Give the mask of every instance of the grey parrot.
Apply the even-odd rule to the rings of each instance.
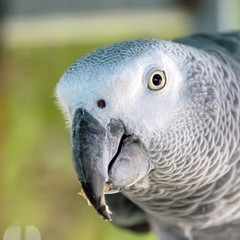
[[[82,193],[102,217],[107,220],[111,219],[115,225],[138,232],[145,232],[151,229],[160,240],[235,240],[240,239],[240,31],[230,33],[200,34],[169,41],[153,39],[145,39],[122,42],[98,49],[82,57],[70,66],[60,80],[56,88],[56,96],[70,126],[71,134],[72,159],[78,178],[82,186]]]

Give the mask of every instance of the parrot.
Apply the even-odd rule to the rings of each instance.
[[[56,98],[70,129],[70,141],[73,164],[82,189],[81,193],[103,219],[110,220],[118,227],[139,233],[152,231],[158,240],[240,240],[240,31],[218,33],[200,33],[167,41],[158,39],[140,39],[123,41],[99,48],[79,58],[64,73],[55,89]]]

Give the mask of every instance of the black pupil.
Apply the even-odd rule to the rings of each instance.
[[[152,82],[155,86],[159,86],[161,83],[162,82],[162,78],[160,74],[155,74],[153,77]]]

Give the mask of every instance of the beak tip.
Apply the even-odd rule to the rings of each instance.
[[[85,198],[88,202],[88,205],[93,206],[96,210],[99,216],[100,215],[104,220],[108,221],[112,221],[110,214],[112,214],[112,212],[110,211],[108,206],[106,205],[105,200],[104,194],[100,197],[98,198],[93,196],[92,192],[88,192],[89,188],[85,189],[87,190],[85,194],[84,185],[83,183],[83,186],[81,180],[79,180],[80,186],[81,184],[81,189],[79,193],[78,194]],[[106,190],[108,190],[108,186],[106,184],[105,186]],[[89,200],[88,196],[91,196]],[[99,199],[97,202],[96,199]]]
[[[107,205],[101,205],[97,210],[98,214],[102,217],[103,217],[104,220],[108,221],[112,221],[111,217],[110,216],[111,212],[108,207]]]

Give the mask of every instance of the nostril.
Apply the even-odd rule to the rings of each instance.
[[[103,109],[104,108],[106,107],[106,103],[104,99],[99,99],[101,100],[98,100],[97,104],[99,108]]]

